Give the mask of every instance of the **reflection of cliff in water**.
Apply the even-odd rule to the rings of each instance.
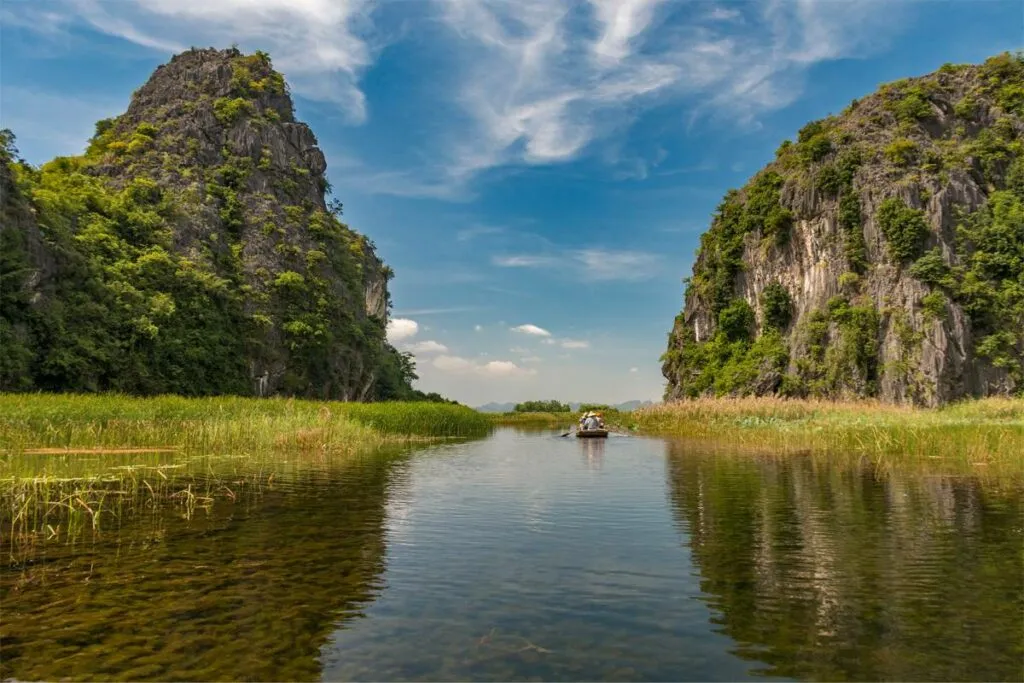
[[[0,567],[3,618],[0,627],[0,677],[27,680],[68,678],[212,680],[306,680],[320,678],[319,648],[342,623],[351,619],[381,590],[385,548],[384,527],[387,491],[395,475],[394,462],[382,457],[368,457],[330,470],[303,474],[263,492],[257,500],[217,504],[209,514],[200,512],[190,521],[162,515],[159,526],[148,526],[144,518],[76,547],[44,547],[26,567]]]
[[[737,655],[766,664],[760,673],[821,680],[1021,680],[1024,676],[1024,554],[1022,520],[1024,493],[1019,488],[999,491],[968,480],[875,474],[870,471],[843,470],[807,459],[772,462],[699,456],[672,445],[668,465],[671,494],[678,519],[688,536],[704,594],[716,615],[712,622],[738,643]]]

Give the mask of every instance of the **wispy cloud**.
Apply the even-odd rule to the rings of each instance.
[[[472,128],[461,126],[445,171],[445,182],[462,183],[484,170],[503,165],[560,163],[578,157],[592,142],[628,127],[637,110],[666,98],[678,101],[697,116],[711,114],[748,122],[758,115],[787,105],[801,94],[803,72],[818,62],[846,56],[861,56],[894,33],[902,8],[880,12],[878,3],[820,2],[813,0],[778,0],[734,6],[663,2],[659,0],[590,0],[586,11],[575,0],[440,0],[443,19],[456,37],[466,67],[459,100],[475,124]]]
[[[434,315],[439,315],[466,312],[479,310],[479,306],[462,306],[458,307],[436,308],[408,309],[394,312],[396,316],[411,316]]]
[[[475,226],[475,227],[459,230],[456,234],[456,240],[462,242],[469,241],[475,238],[488,235],[496,235],[504,232],[504,228],[493,226]]]
[[[43,3],[6,3],[4,13],[19,21],[31,21],[35,18],[59,15],[68,23],[84,23],[93,29],[160,52],[178,52],[198,44],[228,45],[235,42],[248,49],[262,48],[270,52],[296,92],[312,99],[336,104],[355,123],[366,119],[366,101],[357,83],[364,70],[371,65],[384,42],[372,23],[373,0],[99,0],[53,0]]]
[[[586,349],[590,347],[590,343],[585,340],[579,340],[565,339],[560,342],[560,347],[567,349]]]
[[[528,335],[546,337],[550,337],[551,333],[547,330],[532,324],[523,324],[512,328],[511,330],[523,333]]]
[[[677,3],[664,0],[438,0],[397,4],[417,8],[400,18],[401,31],[382,24],[385,16],[400,17],[400,11],[378,12],[376,0],[52,0],[4,4],[4,21],[40,25],[50,32],[81,25],[163,53],[177,51],[190,45],[239,43],[244,49],[267,49],[298,95],[334,105],[356,124],[367,120],[368,106],[359,82],[386,44],[400,34],[415,34],[426,24],[443,27],[447,35],[425,30],[427,48],[443,49],[453,66],[431,91],[462,114],[434,129],[422,148],[430,163],[387,169],[364,163],[342,169],[346,185],[368,192],[453,200],[466,200],[476,179],[497,169],[564,163],[589,152],[597,141],[607,144],[622,139],[635,120],[649,107],[670,103],[693,122],[709,116],[750,124],[763,114],[784,107],[801,95],[805,73],[821,61],[865,55],[886,43],[903,24],[901,17],[911,3],[831,2],[820,0],[770,0],[754,3]],[[623,154],[612,173],[642,178],[662,160]]]
[[[497,256],[492,259],[493,264],[502,267],[523,267],[528,268],[553,266],[558,265],[559,261],[558,257],[542,255],[512,255],[508,256]]]
[[[645,280],[654,276],[656,267],[661,259],[655,254],[636,251],[618,251],[598,249],[588,249],[577,252],[575,256],[583,265],[587,279],[598,281],[621,280]]]
[[[559,256],[548,254],[526,254],[499,256],[494,257],[491,262],[498,266],[513,268],[545,268],[556,267],[575,271],[581,280],[594,282],[607,281],[640,281],[654,278],[662,261],[660,255],[639,251],[592,248],[581,250],[566,250]]]
[[[473,360],[458,356],[443,355],[435,358],[431,364],[436,368],[444,372],[456,374],[470,374],[496,378],[516,377],[536,374],[536,369],[524,369],[512,361],[498,360],[481,363]]]

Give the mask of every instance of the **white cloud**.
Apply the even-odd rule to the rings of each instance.
[[[437,357],[433,361],[434,367],[447,372],[464,372],[471,371],[476,365],[473,361],[457,356],[442,355]]]
[[[482,364],[459,356],[442,355],[435,358],[432,363],[435,368],[448,373],[459,374],[470,374],[485,377],[499,378],[525,376],[536,374],[536,370],[522,368],[510,361],[499,360],[491,361]]]
[[[466,189],[480,173],[494,168],[563,163],[583,155],[596,143],[622,139],[641,111],[670,102],[683,120],[711,116],[745,124],[791,103],[802,94],[804,75],[819,62],[849,57],[863,58],[887,41],[903,26],[902,16],[914,3],[880,3],[812,0],[769,0],[753,3],[678,3],[656,0],[431,0],[435,12],[376,11],[377,0],[51,0],[47,2],[4,3],[4,23],[38,26],[42,38],[81,25],[166,54],[193,45],[226,45],[237,41],[243,50],[266,49],[298,95],[333,104],[357,124],[367,119],[367,104],[358,82],[388,42],[406,34],[424,38],[424,47],[442,52],[452,65],[431,87],[444,109],[453,104],[461,111],[447,126],[430,126],[419,157],[430,161],[388,170],[357,161],[343,168],[344,182],[363,191],[458,200],[472,194]],[[445,26],[450,36],[422,30],[427,26]],[[623,155],[622,163],[636,167],[636,155]],[[425,2],[392,5],[421,8]],[[472,239],[468,231],[457,239]]]
[[[511,361],[491,361],[479,368],[479,372],[488,376],[501,377],[517,376],[527,374],[535,374],[534,370],[528,370],[521,368]]]
[[[524,363],[530,363],[530,364],[542,362],[542,358],[538,356],[526,356],[519,359]]]
[[[555,268],[575,272],[578,278],[585,281],[638,281],[650,279],[657,276],[662,259],[658,254],[637,251],[591,248],[582,250],[565,250],[561,256],[519,254],[521,255],[494,257],[492,260],[495,265],[506,267]]]
[[[849,56],[862,57],[895,32],[903,4],[881,12],[876,3],[775,0],[708,9],[705,3],[670,3],[659,0],[589,0],[589,12],[579,13],[580,3],[570,0],[439,0],[444,21],[458,39],[450,45],[462,55],[465,74],[459,101],[471,118],[471,125],[460,125],[447,148],[454,151],[439,182],[459,185],[485,169],[505,165],[558,163],[576,158],[594,141],[625,131],[639,110],[666,99],[686,103],[696,116],[706,113],[743,122],[788,104],[801,95],[803,74],[817,62]]]
[[[511,256],[499,256],[493,258],[493,264],[503,267],[540,267],[555,266],[559,264],[559,259],[553,256],[537,255],[513,255]]]
[[[438,342],[431,340],[427,340],[418,342],[405,346],[404,349],[415,354],[446,353],[448,352],[448,347]]]
[[[656,254],[634,251],[618,251],[599,249],[589,249],[576,252],[575,257],[582,265],[584,273],[586,279],[598,281],[617,280],[645,280],[654,276],[660,259]]]
[[[373,61],[382,44],[370,20],[375,4],[370,0],[169,0],[55,0],[46,4],[46,12],[63,14],[69,23],[74,20],[88,24],[93,29],[163,53],[179,52],[193,45],[229,45],[236,42],[245,50],[262,49],[268,51],[295,91],[309,98],[335,104],[356,124],[366,118],[365,98],[358,86],[358,78]],[[12,3],[21,6],[15,18],[23,20],[43,13],[34,3]]]
[[[617,63],[630,55],[631,51],[629,43],[646,29],[652,18],[655,8],[663,0],[590,0],[598,20],[604,26],[601,35],[593,46],[593,50],[600,60],[606,62]]]
[[[474,331],[478,332],[482,331],[483,327],[480,325],[478,324],[474,326]]]
[[[723,7],[715,7],[705,15],[706,19],[713,21],[725,21],[737,19],[741,16],[740,12],[734,9],[730,9]]]
[[[631,367],[629,370],[630,373],[636,373],[638,372],[638,368],[636,367]]]
[[[417,309],[413,309],[398,311],[394,314],[401,316],[424,315],[440,315],[452,313],[465,312],[478,310],[479,307],[473,306],[464,306],[460,307],[436,308]]]
[[[509,349],[509,353],[520,354],[524,354],[529,353],[528,349],[521,347],[513,347]]]
[[[461,242],[471,240],[477,237],[500,234],[504,232],[503,228],[491,226],[478,226],[461,230],[456,233],[456,240]]]
[[[411,338],[417,334],[419,330],[419,326],[417,322],[411,319],[395,318],[388,322],[386,330],[386,335],[389,342],[393,345]]]
[[[549,338],[541,339],[541,343],[548,345],[553,345],[557,343],[554,339]]]
[[[523,324],[510,329],[526,334],[536,336],[548,337],[552,336],[550,332],[542,328],[532,324]]]
[[[590,342],[583,340],[575,340],[567,339],[560,342],[561,347],[567,349],[586,349],[590,347]]]

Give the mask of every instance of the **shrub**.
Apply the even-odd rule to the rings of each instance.
[[[792,301],[788,290],[778,282],[772,282],[762,291],[760,298],[766,326],[780,330],[784,330],[789,325],[792,315]]]
[[[742,299],[735,299],[718,314],[718,331],[729,341],[750,341],[755,323],[755,317],[754,312],[748,303]]]
[[[847,191],[840,197],[838,220],[840,226],[844,232],[844,254],[847,259],[850,269],[856,272],[863,272],[867,265],[867,257],[866,246],[863,235],[862,216],[859,197],[852,191]]]
[[[899,166],[907,166],[913,163],[916,158],[918,149],[916,144],[911,140],[904,138],[900,138],[895,140],[884,148],[884,155],[887,160]]]
[[[964,119],[971,119],[977,114],[978,104],[975,98],[970,93],[959,100],[954,106],[954,114],[958,117]]]
[[[917,86],[908,90],[900,99],[888,102],[887,106],[895,115],[898,121],[906,123],[911,123],[933,116],[933,109],[929,102],[927,95],[921,87]]]
[[[860,282],[860,276],[854,272],[846,272],[839,276],[838,284],[842,290],[847,293],[852,293],[857,290]]]
[[[219,98],[215,100],[213,105],[214,115],[219,122],[223,125],[231,125],[242,117],[251,114],[253,110],[251,103],[244,98],[240,97],[234,98]]]
[[[931,292],[921,298],[920,302],[924,312],[926,319],[932,319],[941,320],[946,317],[947,309],[947,304],[945,295],[940,292]]]
[[[908,271],[911,276],[926,284],[937,286],[946,283],[951,272],[943,257],[940,249],[936,247],[923,255],[912,264]]]
[[[876,216],[882,233],[886,239],[889,252],[893,260],[902,263],[914,258],[919,252],[924,240],[930,232],[925,217],[924,211],[910,208],[900,198],[892,197],[881,202]]]

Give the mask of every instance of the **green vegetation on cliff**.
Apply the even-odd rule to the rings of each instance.
[[[285,82],[264,53],[245,56],[235,50],[191,50],[159,68],[121,117],[100,121],[84,155],[58,158],[36,169],[18,158],[13,132],[3,131],[0,146],[3,222],[0,233],[0,391],[115,391],[147,395],[275,394],[353,400],[442,400],[413,390],[414,368],[411,357],[390,347],[385,340],[390,270],[377,259],[372,242],[342,223],[340,203],[325,204],[326,164],[308,127],[295,121]]]
[[[691,277],[686,281],[685,308],[675,321],[663,359],[667,398],[732,395],[775,395],[829,397],[871,397],[936,405],[958,397],[1021,393],[1024,382],[1024,55],[1002,54],[980,65],[946,66],[934,74],[883,86],[878,93],[854,103],[842,114],[808,124],[779,148],[775,160],[740,190],[729,190],[701,241]]]

